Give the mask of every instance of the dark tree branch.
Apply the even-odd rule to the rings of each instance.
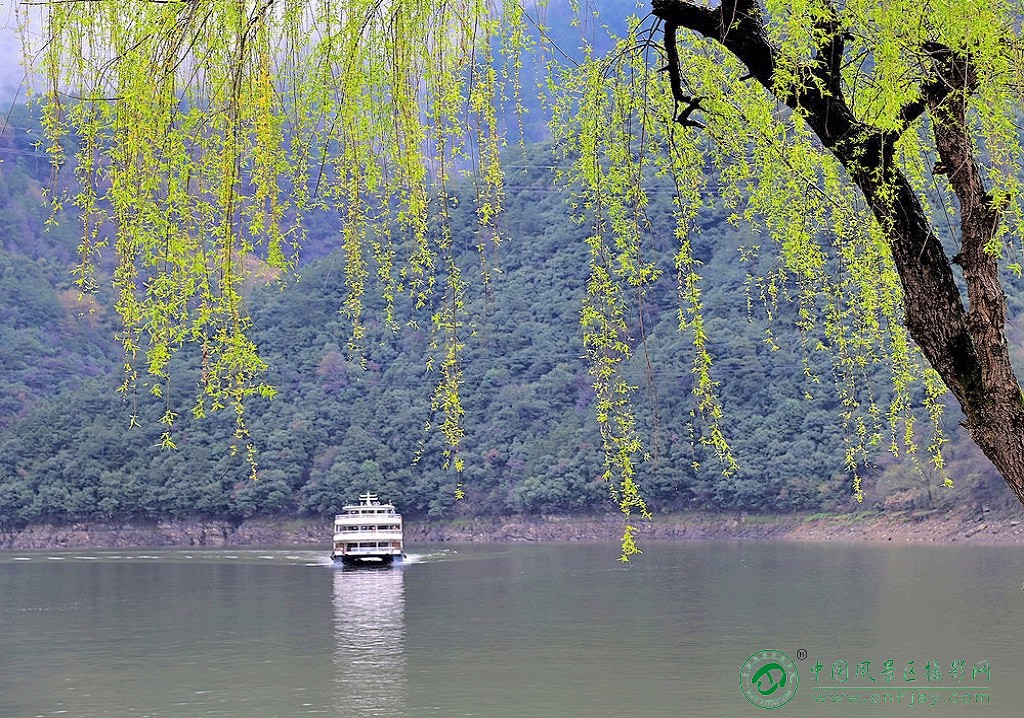
[[[849,36],[842,27],[839,21],[839,16],[831,2],[825,2],[827,17],[819,21],[815,28],[822,36],[815,59],[813,73],[823,84],[830,94],[837,96],[842,92],[842,78],[841,71],[845,49],[845,43]]]
[[[715,10],[698,6],[688,2],[681,2],[677,0],[653,0],[652,4],[653,14],[666,22],[666,33],[670,24],[674,27],[683,26],[705,36],[718,38],[720,27],[720,10]]]
[[[921,117],[928,108],[928,104],[922,97],[901,108],[899,115],[903,131],[920,117]]]
[[[960,256],[968,291],[970,323],[977,326],[976,331],[986,331],[978,324],[982,315],[992,321],[992,329],[998,329],[999,334],[988,339],[998,344],[1006,343],[1002,333],[1006,311],[1005,300],[999,280],[996,258],[986,247],[998,230],[999,215],[984,185],[981,168],[976,160],[973,142],[968,129],[966,111],[968,97],[977,89],[977,73],[969,57],[952,51],[946,47],[932,43],[925,48],[935,62],[938,81],[926,87],[924,93],[933,121],[933,129],[941,166],[961,206],[961,249]]]
[[[952,91],[961,88],[971,95],[977,88],[977,79],[976,72],[968,67],[963,59],[958,59],[951,49],[941,43],[928,42],[921,47],[934,61],[936,68],[936,78],[922,85],[921,97],[901,108],[900,117],[904,130],[932,107],[940,105]]]
[[[705,109],[700,106],[701,98],[686,95],[682,88],[681,74],[676,36],[678,26],[674,23],[666,21],[664,33],[665,41],[665,48],[668,64],[663,69],[669,73],[670,85],[675,105],[674,121],[684,126],[704,129],[705,125],[698,121],[689,119],[693,112]],[[683,105],[683,110],[679,110],[679,105]]]
[[[722,38],[726,37],[735,30],[742,32],[749,23],[753,23],[759,26],[763,24],[759,5],[757,0],[722,0],[720,11]]]
[[[967,286],[968,304],[967,323],[979,360],[979,383],[969,387],[969,404],[964,407],[966,416],[965,426],[975,441],[993,462],[1017,496],[1024,502],[1021,477],[1024,472],[1024,452],[1021,448],[1021,436],[1024,431],[1024,406],[1020,387],[1009,359],[1009,348],[1005,330],[1007,308],[1005,295],[999,278],[998,255],[990,246],[998,233],[1000,211],[985,187],[967,117],[968,98],[978,89],[978,72],[969,56],[936,43],[930,43],[924,48],[933,59],[938,80],[924,87],[923,96],[930,110],[935,141],[942,167],[960,204],[961,249],[957,257]]]
[[[669,72],[670,85],[673,97],[677,104],[684,101],[684,95],[681,84],[681,74],[676,37],[677,25],[671,22],[666,22],[664,33],[665,41],[665,47],[668,63],[665,69]]]
[[[690,119],[690,115],[695,111],[705,109],[700,105],[702,98],[696,97],[684,96],[683,99],[687,104],[680,113],[675,117],[675,121],[681,125],[701,129],[705,128],[704,124],[696,120]]]

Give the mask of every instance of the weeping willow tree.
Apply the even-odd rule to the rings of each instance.
[[[850,307],[868,325],[855,333],[858,339],[880,340],[894,372],[894,411],[904,405],[909,347],[903,328],[962,408],[967,431],[1024,504],[1024,400],[1012,366],[1006,332],[1007,311],[999,265],[1020,276],[1017,258],[1022,226],[1020,116],[1024,71],[1020,29],[1024,8],[1012,2],[785,2],[727,1],[714,8],[673,0],[655,0],[652,11],[664,24],[664,46],[676,124],[693,127],[702,111],[717,145],[723,126],[774,135],[767,143],[750,137],[754,163],[734,162],[728,167],[752,190],[747,208],[759,209],[779,245],[787,271],[809,278],[820,270],[819,251],[804,228],[829,237],[857,284]],[[844,353],[842,331],[829,330]]]
[[[598,54],[584,38],[582,61],[548,64],[551,131],[568,167],[561,175],[578,221],[589,227],[591,274],[581,316],[612,491],[624,514],[647,514],[636,475],[643,456],[623,369],[642,336],[642,294],[674,272],[679,294],[679,328],[692,338],[696,434],[733,469],[703,311],[700,266],[690,249],[698,211],[711,204],[764,239],[743,248],[743,259],[774,256],[773,270],[750,278],[751,295],[795,302],[807,352],[832,351],[849,439],[846,460],[852,472],[883,437],[895,452],[914,452],[924,442],[940,466],[942,435],[918,438],[910,396],[920,394],[934,419],[946,387],[962,406],[968,431],[1024,503],[1024,402],[1010,362],[1002,276],[1021,269],[1015,258],[1022,221],[1019,112],[1024,66],[1019,3],[997,1],[725,0],[718,4],[657,0],[630,18],[612,53]],[[488,281],[487,250],[500,241],[504,175],[499,158],[505,140],[495,107],[520,103],[522,54],[532,50],[545,6],[470,0],[95,0],[24,2],[26,55],[41,70],[38,90],[52,162],[76,176],[74,194],[53,193],[55,205],[73,205],[83,226],[78,284],[85,293],[98,286],[97,253],[112,244],[128,391],[148,372],[153,393],[166,392],[169,360],[185,346],[198,345],[204,383],[193,412],[234,408],[239,438],[257,464],[243,413],[247,397],[274,392],[260,380],[265,367],[248,336],[242,286],[259,261],[283,273],[293,268],[308,213],[328,209],[341,213],[352,352],[359,352],[367,283],[382,287],[385,322],[398,327],[397,297],[429,309],[435,334],[436,409],[452,468],[459,469],[461,354],[469,331],[462,304],[467,281],[453,255],[451,181],[464,169],[473,175],[483,278]],[[667,267],[652,258],[646,212],[651,182],[674,185],[675,258]],[[864,387],[878,365],[888,367],[893,389],[883,401]],[[572,5],[582,28],[598,26],[594,8]],[[34,42],[29,9],[41,12],[42,43]],[[167,403],[165,443],[177,410]],[[627,527],[623,556],[635,550]]]

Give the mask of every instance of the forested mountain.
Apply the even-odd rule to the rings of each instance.
[[[23,105],[17,105],[0,125],[0,318],[0,430],[24,414],[38,401],[80,386],[84,379],[104,375],[117,365],[119,353],[112,341],[111,312],[100,302],[79,302],[70,271],[76,261],[77,227],[73,221],[46,228],[50,212],[42,192],[50,180],[50,165],[44,153],[33,145],[40,136],[32,130],[39,127]]]
[[[232,450],[235,417],[227,410],[196,421],[189,411],[196,392],[196,369],[181,359],[163,399],[151,397],[144,384],[128,397],[117,392],[121,360],[103,295],[90,305],[77,303],[69,272],[74,261],[75,223],[42,231],[47,212],[39,201],[49,173],[24,134],[9,130],[3,138],[0,191],[0,526],[49,521],[205,516],[238,520],[258,514],[329,514],[364,489],[379,491],[412,515],[504,514],[596,510],[608,508],[591,388],[577,324],[587,276],[586,229],[571,222],[565,196],[553,184],[554,160],[545,148],[533,147],[510,158],[503,242],[480,254],[470,201],[455,208],[456,257],[469,281],[463,400],[467,414],[461,476],[443,469],[441,436],[431,427],[430,310],[399,306],[401,330],[385,327],[379,306],[368,307],[368,335],[353,355],[350,326],[339,310],[344,300],[343,262],[336,254],[299,267],[299,277],[252,288],[249,304],[256,337],[278,396],[248,403],[248,422],[259,452],[259,480],[251,481],[244,458]],[[729,476],[695,437],[689,337],[677,329],[669,191],[653,193],[651,244],[667,277],[656,290],[636,300],[635,340],[644,344],[630,372],[648,452],[639,481],[654,510],[705,508],[781,511],[852,506],[851,477],[843,465],[843,430],[827,354],[808,354],[817,383],[804,374],[802,344],[783,305],[770,321],[775,349],[765,339],[769,323],[738,252],[748,238],[709,209],[694,244],[707,283],[705,301],[729,436],[740,470]],[[941,489],[934,473],[880,452],[866,473],[869,506],[929,507],[1001,496],[1002,483],[971,446],[955,434],[955,416],[950,416],[952,490]],[[157,448],[167,405],[181,415],[173,429],[176,451]],[[323,247],[337,221],[322,217],[314,241]],[[128,429],[130,414],[138,413],[140,426]],[[10,125],[25,128],[30,120],[18,116]],[[490,282],[482,283],[481,262],[489,269]],[[467,498],[454,501],[458,482]]]

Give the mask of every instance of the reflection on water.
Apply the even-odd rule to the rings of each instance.
[[[336,568],[334,572],[335,649],[334,658],[338,715],[355,717],[382,716],[401,718],[406,715],[406,687],[404,570],[397,566],[380,568]]]

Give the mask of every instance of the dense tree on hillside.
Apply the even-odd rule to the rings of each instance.
[[[119,360],[109,355],[102,379],[81,383],[98,356],[62,350],[59,367],[51,364],[55,350],[75,348],[81,328],[66,321],[46,325],[9,316],[0,362],[0,384],[16,392],[27,373],[47,369],[40,406],[0,430],[0,532],[43,521],[240,520],[257,516],[329,515],[366,488],[394,499],[411,518],[560,514],[607,509],[592,388],[579,335],[567,337],[561,328],[574,322],[587,280],[585,229],[566,222],[568,209],[555,186],[550,154],[532,147],[526,156],[530,168],[508,187],[505,216],[512,237],[529,238],[500,260],[500,272],[487,287],[469,282],[466,307],[478,334],[469,346],[462,397],[470,420],[463,440],[465,501],[454,502],[450,476],[440,469],[442,442],[422,426],[430,414],[430,375],[423,370],[430,343],[426,332],[392,332],[381,322],[367,321],[363,367],[344,350],[352,326],[337,310],[345,295],[336,278],[344,262],[337,256],[302,264],[300,282],[256,288],[248,299],[255,342],[271,368],[267,378],[280,392],[273,401],[251,401],[246,410],[260,449],[260,480],[249,481],[243,456],[231,456],[233,421],[222,413],[199,421],[186,413],[172,427],[176,451],[160,452],[158,421],[166,401],[140,391],[128,398],[114,391]],[[771,329],[777,349],[763,341],[768,321],[746,307],[744,268],[736,259],[751,237],[748,229],[731,227],[711,212],[693,248],[716,285],[705,296],[709,335],[737,469],[727,476],[695,437],[686,334],[678,331],[672,287],[646,294],[647,358],[634,357],[625,372],[628,381],[644,388],[635,403],[649,458],[640,469],[638,483],[649,508],[656,513],[691,509],[760,512],[844,510],[854,508],[842,459],[843,437],[827,354],[812,354],[811,376],[802,373],[801,336],[791,324],[793,307],[780,306]],[[957,505],[998,506],[1001,483],[961,434],[950,427],[949,472],[958,478],[954,491],[937,490],[942,477],[916,468],[911,456],[888,460],[876,446],[865,474],[866,510],[927,510]],[[15,307],[23,296],[53,296],[51,278],[19,268],[20,283],[0,284],[0,306]],[[183,356],[175,360],[169,398],[187,397],[200,377]],[[670,192],[656,192],[649,207],[654,232],[671,234]],[[457,247],[456,258],[468,274],[480,263],[474,246]],[[89,331],[92,345],[112,344],[109,328],[99,324]],[[456,235],[476,222],[471,210],[454,214]],[[877,397],[886,396],[884,373],[875,369],[868,378]],[[133,405],[141,426],[125,432],[126,408]],[[371,288],[369,313],[375,316],[383,302]],[[671,267],[671,247],[656,261]],[[71,392],[57,378],[80,384]]]
[[[819,344],[831,348],[842,372],[852,466],[889,421],[894,447],[914,451],[912,386],[923,374],[927,404],[935,408],[939,380],[920,366],[908,333],[963,407],[969,432],[1024,502],[1024,403],[1009,360],[999,267],[1023,221],[1016,114],[1022,81],[1016,4],[994,0],[973,3],[968,14],[955,2],[766,2],[729,0],[713,7],[675,0],[657,0],[651,21],[632,20],[629,34],[604,58],[589,52],[553,77],[553,133],[574,165],[562,178],[574,193],[578,220],[589,227],[590,276],[582,321],[607,461],[623,510],[645,509],[634,480],[640,447],[623,366],[645,328],[644,297],[664,271],[649,259],[648,180],[660,175],[673,182],[680,327],[687,329],[694,355],[692,387],[704,418],[702,440],[734,467],[722,428],[693,234],[697,217],[712,195],[727,207],[731,219],[761,227],[777,249],[777,264],[754,282],[770,308],[787,292],[794,296],[810,353]],[[239,413],[238,438],[247,436],[241,407],[247,395],[266,389],[240,294],[253,251],[280,269],[303,237],[301,216],[319,205],[340,211],[353,353],[365,335],[365,289],[371,272],[381,280],[384,322],[395,323],[402,304],[431,307],[439,381],[434,399],[449,458],[458,469],[464,408],[459,393],[467,336],[464,269],[452,258],[456,241],[478,245],[485,280],[500,233],[505,178],[498,157],[497,87],[524,92],[514,79],[532,24],[524,7],[504,3],[499,17],[483,2],[345,3],[212,0],[203,3],[97,2],[44,4],[42,61],[48,88],[44,119],[56,164],[66,162],[61,143],[74,132],[79,148],[72,161],[84,189],[72,200],[83,218],[81,288],[95,286],[93,255],[109,240],[121,259],[115,275],[131,384],[137,363],[161,378],[178,347],[198,343],[205,391],[195,412],[232,404]],[[455,236],[451,179],[460,168],[471,168],[477,181],[475,237]],[[890,366],[894,390],[885,407],[862,389],[866,367],[880,358]],[[765,249],[751,242],[743,256],[754,258]],[[584,6],[580,26],[595,27]]]
[[[303,264],[298,282],[257,288],[247,299],[255,342],[271,368],[267,378],[280,392],[273,401],[251,401],[246,410],[260,449],[260,480],[249,482],[243,457],[230,457],[233,427],[229,416],[179,417],[171,431],[178,450],[160,453],[158,419],[165,401],[140,391],[128,398],[113,391],[120,362],[110,356],[106,378],[60,394],[56,383],[41,407],[0,430],[0,529],[39,521],[193,519],[232,521],[263,515],[329,515],[367,487],[398,502],[411,518],[587,512],[607,508],[607,487],[601,481],[600,437],[593,411],[594,396],[579,335],[567,337],[561,328],[576,321],[587,281],[585,230],[566,221],[568,208],[555,185],[550,152],[532,147],[526,156],[529,166],[507,190],[505,217],[511,236],[530,239],[500,261],[501,272],[486,286],[468,282],[466,308],[478,334],[469,346],[462,397],[469,420],[462,444],[466,501],[454,502],[448,474],[441,469],[441,437],[422,429],[430,413],[429,335],[424,332],[392,332],[381,322],[367,321],[362,368],[344,349],[352,325],[336,311],[346,292],[335,279],[343,261],[337,256]],[[799,370],[799,353],[763,344],[764,318],[748,316],[742,291],[744,272],[734,261],[746,231],[709,221],[697,249],[725,291],[707,294],[718,367],[728,380],[722,394],[740,468],[726,478],[693,439],[685,334],[677,332],[673,291],[647,294],[647,350],[657,373],[645,378],[642,362],[633,361],[626,374],[631,382],[648,386],[657,397],[637,400],[638,423],[651,455],[638,480],[652,512],[693,508],[758,511],[826,510],[849,502],[849,492],[834,489],[850,480],[841,463],[842,443],[835,397],[827,390],[805,401],[810,382]],[[0,384],[16,386],[21,370],[47,363],[46,347],[72,346],[69,327],[14,320],[8,336],[19,361],[0,364]],[[199,377],[183,356],[175,360],[169,398],[190,392]],[[0,306],[24,294],[53,295],[46,278],[25,272],[21,290],[8,294],[0,282]],[[671,201],[669,192],[659,192],[651,203],[657,231],[671,233],[671,218],[656,208]],[[475,247],[457,247],[456,259],[470,274],[480,261]],[[453,214],[457,236],[476,222],[471,209]],[[780,323],[775,332],[780,344],[798,347],[796,331]],[[134,404],[141,427],[124,432],[126,406]],[[81,382],[82,368],[69,353],[63,373]],[[383,302],[370,290],[368,311],[375,316]],[[108,327],[96,326],[92,341],[110,340]],[[868,483],[870,506],[885,496]],[[16,339],[23,335],[41,338],[36,348]],[[671,248],[659,262],[671,267]],[[471,187],[460,192],[470,207]]]

